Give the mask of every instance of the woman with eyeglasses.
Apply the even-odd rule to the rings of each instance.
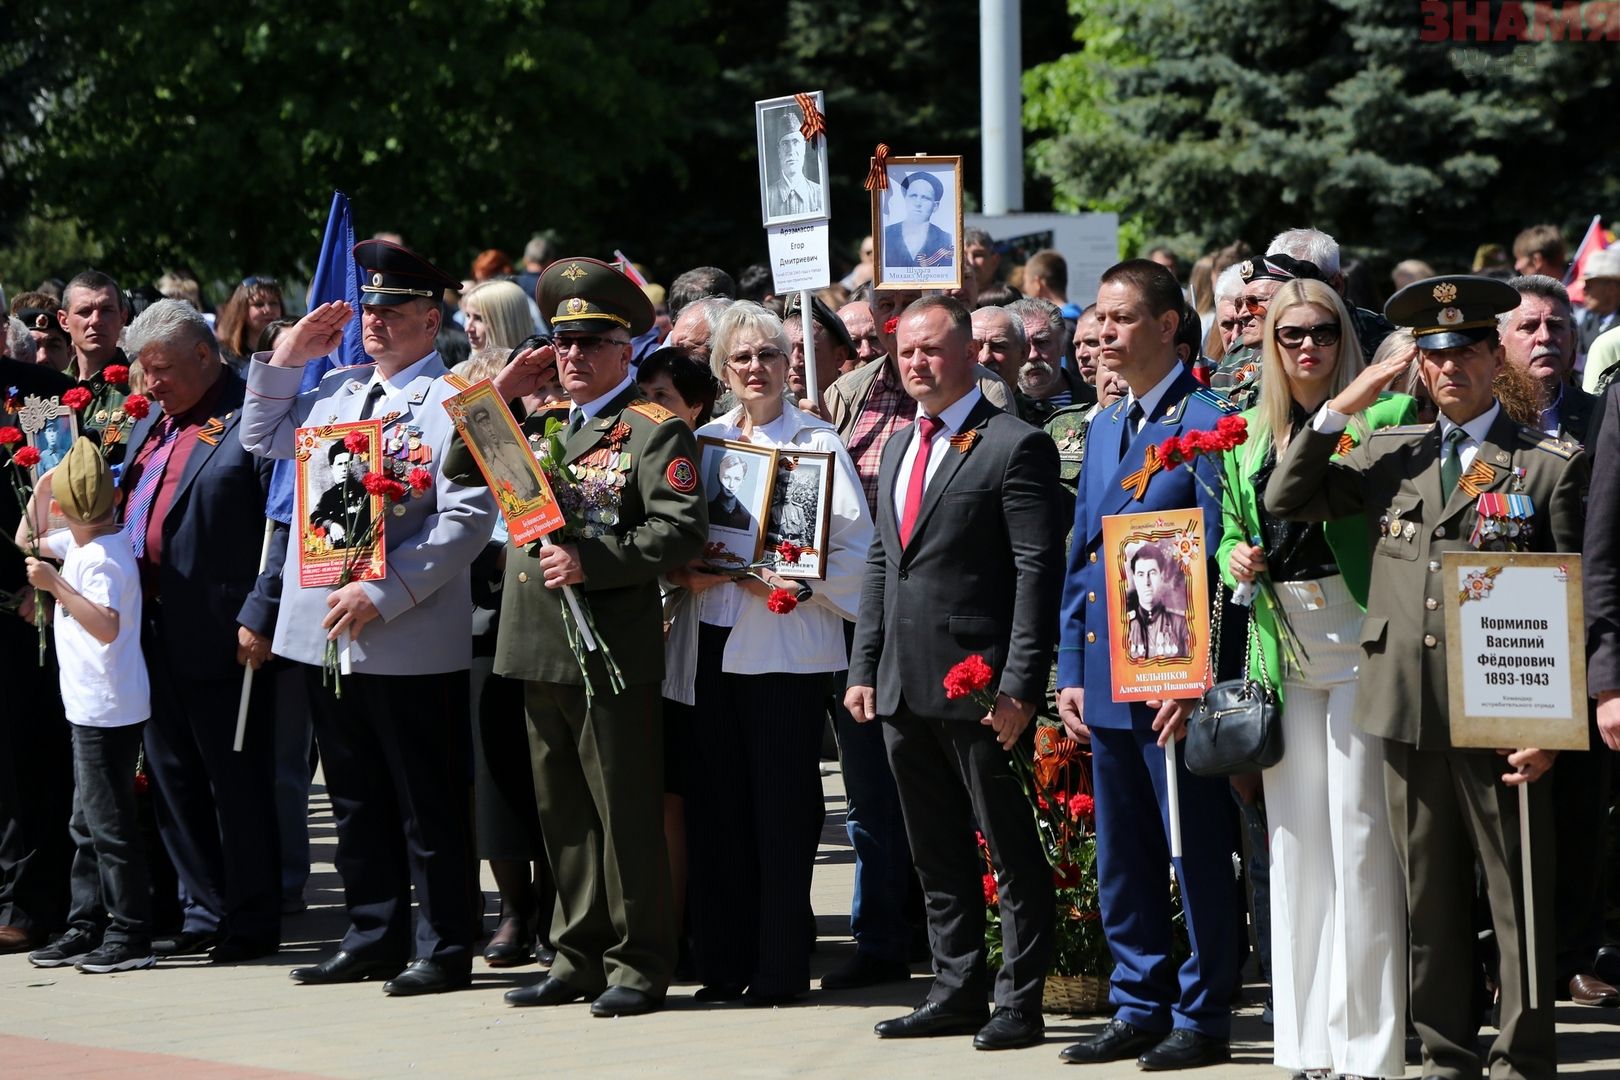
[[[236,288],[227,302],[219,310],[216,322],[216,334],[224,361],[240,374],[245,374],[245,365],[265,329],[273,322],[282,318],[284,312],[282,291],[278,282],[271,277],[253,276],[244,279]]]
[[[1396,1077],[1403,1075],[1406,973],[1404,880],[1397,862],[1385,799],[1382,742],[1356,728],[1352,717],[1361,651],[1359,640],[1370,578],[1369,528],[1374,526],[1398,548],[1414,526],[1395,518],[1369,523],[1359,516],[1322,524],[1279,521],[1264,511],[1264,494],[1280,453],[1325,402],[1352,382],[1365,366],[1349,313],[1333,288],[1314,279],[1283,282],[1269,302],[1261,340],[1263,372],[1257,404],[1245,413],[1251,438],[1225,459],[1227,489],[1219,563],[1229,586],[1265,578],[1271,587],[1256,594],[1249,631],[1250,675],[1266,681],[1280,697],[1284,752],[1280,762],[1261,773],[1269,825],[1275,1064],[1313,1079],[1331,1076]],[[1342,455],[1383,427],[1411,422],[1415,403],[1405,395],[1386,394],[1348,426],[1338,452]]]
[[[737,302],[715,321],[710,366],[740,403],[697,434],[781,451],[806,450],[832,453],[833,484],[825,535],[825,580],[791,581],[766,568],[742,577],[711,573],[699,563],[670,575],[672,582],[695,593],[698,627],[693,717],[686,779],[691,918],[702,1000],[774,1005],[795,1001],[809,988],[810,895],[821,795],[819,755],[834,674],[848,668],[843,622],[854,621],[873,524],[853,463],[831,425],[800,411],[785,399],[789,344],[780,319],[756,303]],[[779,615],[766,606],[774,587],[798,592],[798,605]]]

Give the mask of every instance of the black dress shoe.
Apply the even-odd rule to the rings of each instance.
[[[746,987],[741,985],[729,984],[707,984],[700,987],[693,995],[694,1000],[701,1003],[718,1003],[736,1001],[744,997]]]
[[[1065,1048],[1059,1055],[1063,1061],[1073,1063],[1098,1063],[1134,1058],[1157,1045],[1164,1036],[1140,1029],[1122,1020],[1112,1019],[1094,1036]]]
[[[1164,1071],[1200,1067],[1228,1062],[1230,1058],[1229,1041],[1210,1037],[1188,1029],[1175,1029],[1154,1047],[1137,1059],[1137,1066],[1144,1071]]]
[[[504,995],[504,1000],[509,1004],[515,1006],[547,1006],[564,1005],[583,1000],[587,995],[557,978],[548,976],[535,985],[511,990]]]
[[[599,1018],[643,1015],[662,1009],[664,999],[627,986],[611,986],[595,999],[590,1008],[591,1015]]]
[[[1023,1048],[1038,1044],[1044,1040],[1044,1021],[1040,1013],[997,1006],[989,1021],[978,1032],[973,1041],[974,1048],[980,1050],[999,1050]]]
[[[431,959],[419,958],[412,961],[403,972],[384,984],[384,992],[391,996],[410,996],[442,992],[467,987],[470,983],[470,972],[454,971]]]
[[[221,942],[220,937],[214,933],[198,931],[184,931],[176,935],[154,939],[152,945],[152,950],[155,955],[164,957],[175,956],[195,955],[207,953]]]
[[[1604,982],[1614,985],[1620,986],[1620,946],[1612,945],[1604,945],[1597,952],[1592,967],[1592,974]]]
[[[364,959],[342,950],[317,966],[293,969],[289,974],[294,981],[304,984],[322,985],[358,982],[373,978],[390,979],[401,971],[402,965],[396,962]]]
[[[248,961],[275,955],[280,951],[279,941],[257,941],[239,938],[228,938],[213,947],[209,955],[210,962],[217,964],[228,964]]]
[[[820,985],[822,990],[833,991],[860,988],[881,984],[907,981],[911,975],[909,967],[904,961],[885,961],[857,950],[853,958],[846,964],[829,972],[822,977]]]
[[[535,947],[535,956],[539,965],[548,968],[552,966],[555,961],[557,953],[555,948],[538,940]]]
[[[953,1011],[939,1003],[930,1001],[925,1003],[907,1015],[877,1023],[873,1029],[880,1038],[904,1038],[975,1034],[986,1024],[986,1011]]]
[[[490,968],[504,968],[524,965],[534,960],[534,952],[528,944],[520,941],[508,941],[504,942],[493,942],[487,946],[482,955]]]

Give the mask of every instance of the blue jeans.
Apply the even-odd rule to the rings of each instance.
[[[137,816],[134,779],[145,723],[111,728],[73,726],[75,790],[69,832],[77,848],[71,867],[71,906],[69,925],[109,942],[144,948],[150,944],[151,926],[150,882]]]

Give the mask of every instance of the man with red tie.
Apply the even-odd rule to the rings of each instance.
[[[967,310],[954,299],[932,295],[914,302],[899,318],[896,356],[904,391],[917,402],[917,422],[896,434],[884,449],[877,491],[877,534],[870,550],[844,705],[860,723],[880,719],[916,867],[926,895],[935,980],[926,1002],[911,1013],[875,1026],[884,1039],[973,1033],[975,1048],[990,1050],[1031,1046],[1043,1037],[1040,999],[1052,955],[1053,884],[1029,808],[1007,752],[1028,753],[1021,742],[1044,692],[1055,638],[1062,575],[1063,529],[1057,498],[1058,460],[1053,440],[987,401],[977,385],[972,327]],[[982,831],[995,862],[1004,937],[1004,962],[994,982],[995,1013],[986,1017],[985,999],[990,979],[984,948],[983,867],[974,842],[975,827]],[[948,700],[942,680],[953,665],[976,653],[994,670],[995,707],[988,712],[969,698]]]

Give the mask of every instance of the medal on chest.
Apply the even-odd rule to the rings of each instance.
[[[1534,506],[1527,495],[1515,493],[1488,492],[1478,495],[1475,505],[1475,520],[1469,543],[1478,550],[1526,550],[1533,535]]]

